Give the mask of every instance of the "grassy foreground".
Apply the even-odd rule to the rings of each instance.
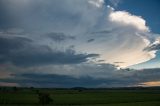
[[[11,88],[8,90],[0,90],[0,106],[44,106],[44,105],[39,104],[39,101],[37,91],[49,94],[50,96],[53,100],[50,104],[46,105],[45,106],[160,106],[160,90],[125,90],[119,89],[121,90],[117,90],[93,89],[83,90],[59,89],[16,89],[12,90]]]

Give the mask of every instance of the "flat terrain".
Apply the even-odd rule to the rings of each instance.
[[[49,96],[54,100],[48,105],[44,105],[47,106],[160,106],[160,90],[157,89],[155,90],[148,89],[142,90],[143,89],[139,90],[122,90],[124,89],[117,90],[97,89],[85,89],[81,90],[61,89],[33,89],[19,88],[14,89],[16,88],[2,89],[1,87],[0,94],[0,106],[41,106],[39,103],[39,97],[37,93],[37,92],[41,92],[49,94]]]

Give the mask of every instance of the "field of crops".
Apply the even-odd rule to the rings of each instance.
[[[6,90],[8,91],[1,90],[0,93],[0,106],[41,106],[41,104],[39,104],[39,98],[37,92],[41,92],[49,94],[53,101],[45,106],[160,106],[160,90],[66,90],[45,89],[40,89],[36,90],[30,89],[20,89],[16,90]]]

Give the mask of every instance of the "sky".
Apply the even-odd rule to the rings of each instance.
[[[89,0],[1,0],[0,3],[0,86],[39,87],[84,87],[123,87],[146,86],[160,86],[160,33],[159,29],[160,23],[160,15],[159,10],[160,0]]]

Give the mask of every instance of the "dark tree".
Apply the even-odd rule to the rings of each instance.
[[[30,87],[30,90],[34,90],[34,87]]]
[[[18,88],[17,87],[13,87],[13,92],[17,92],[18,90]]]
[[[42,105],[51,103],[53,101],[49,94],[45,93],[40,93],[38,94],[39,98],[39,103],[42,104]]]

